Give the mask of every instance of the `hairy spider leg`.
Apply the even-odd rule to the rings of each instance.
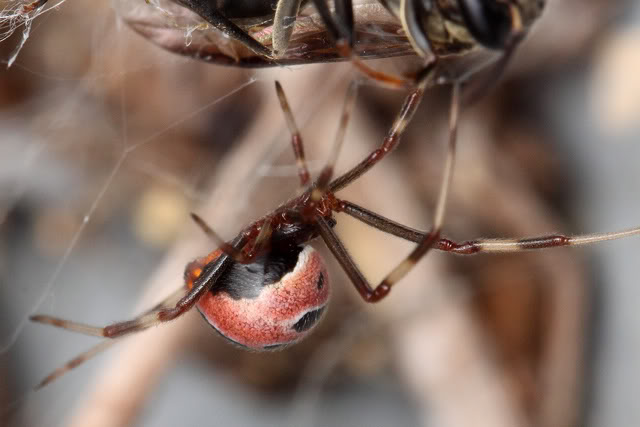
[[[37,384],[34,388],[34,390],[38,390],[49,384],[65,374],[99,354],[106,350],[116,343],[119,339],[115,339],[111,340],[104,340],[89,349],[66,362],[66,363],[53,371]]]
[[[331,182],[328,187],[328,192],[336,192],[342,189],[361,176],[388,154],[394,150],[412,119],[423,97],[427,81],[423,80],[417,87],[411,90],[407,96],[390,129],[379,148],[370,153],[367,157],[354,167]]]
[[[33,321],[88,335],[114,339],[145,330],[149,328],[174,319],[188,311],[196,304],[200,297],[210,290],[220,276],[233,261],[231,257],[223,253],[220,256],[205,266],[195,281],[192,288],[188,290],[182,288],[172,294],[153,308],[130,320],[115,323],[102,327],[92,326],[47,315],[34,315],[29,318]],[[83,362],[99,352],[104,347],[98,346],[80,356],[73,359],[64,366],[46,378],[53,376],[50,380],[38,386],[43,386],[63,373]],[[232,241],[232,247],[238,250],[246,244],[248,239],[241,235]]]
[[[60,367],[56,369],[48,375],[39,383],[35,387],[36,390],[41,388],[52,382],[61,376],[109,348],[123,337],[112,338],[101,342],[73,358]],[[104,337],[104,328],[99,328],[79,323],[56,318],[49,316],[38,315],[30,317],[32,321],[47,324],[87,335]],[[161,309],[174,306],[187,292],[187,288],[181,287],[158,304],[138,317],[137,319],[150,318]]]
[[[52,382],[61,376],[97,355],[110,347],[123,338],[122,336],[111,339],[104,340],[88,350],[71,359],[63,365],[52,372],[39,383],[35,387],[36,390],[41,388]],[[42,323],[48,324],[88,335],[97,336],[103,336],[103,334],[98,332],[103,328],[98,328],[74,322],[65,321],[48,316],[33,316],[32,320]],[[186,288],[181,287],[158,304],[144,313],[139,318],[150,316],[164,308],[169,308],[173,306],[184,297],[187,292]],[[62,321],[65,325],[59,325]]]
[[[283,89],[278,80],[275,83],[276,92],[291,136],[291,142],[296,162],[301,189],[306,188],[310,180],[310,175],[305,158],[304,149],[301,135],[291,110]]]
[[[622,239],[640,234],[640,227],[613,232],[576,235],[552,234],[520,238],[499,238],[477,239],[460,242],[455,242],[446,238],[441,238],[433,245],[433,249],[460,255],[472,255],[480,253],[510,253],[570,246],[582,246],[606,241]],[[406,240],[418,243],[422,241],[428,233],[405,226],[346,200],[339,200],[339,210],[351,216],[372,227],[384,232]]]
[[[192,219],[196,224],[212,242],[216,245],[217,249],[221,250],[235,261],[239,263],[246,263],[246,255],[240,250],[235,248],[221,237],[199,216],[192,212],[190,215]]]
[[[311,197],[314,202],[319,202],[327,192],[329,184],[334,173],[334,169],[342,146],[344,142],[347,127],[354,108],[357,95],[358,84],[354,79],[350,84],[345,98],[339,123],[333,145],[326,163],[313,185]]]

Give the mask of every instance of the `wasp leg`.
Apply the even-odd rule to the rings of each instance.
[[[474,104],[495,86],[504,74],[516,49],[525,37],[526,31],[523,26],[522,17],[518,7],[514,5],[504,6],[499,4],[492,6],[476,0],[458,0],[464,19],[474,38],[490,48],[502,50],[501,57],[485,73],[485,77],[476,82],[468,91],[464,100],[465,105]],[[491,11],[492,7],[497,9]]]
[[[279,0],[277,6],[274,18],[272,37],[273,54],[275,58],[279,58],[285,53],[295,26],[296,17],[297,17],[302,0]]]
[[[266,58],[271,58],[271,51],[252,37],[230,20],[220,13],[215,8],[215,2],[209,1],[185,0],[176,0],[177,2],[190,9],[194,12],[199,15],[215,28],[231,38],[241,43],[255,53]]]
[[[400,2],[400,14],[403,27],[415,52],[419,54],[421,57],[431,59],[434,55],[431,43],[427,37],[425,29],[421,21],[421,12],[424,13],[425,6],[422,0],[404,0]]]

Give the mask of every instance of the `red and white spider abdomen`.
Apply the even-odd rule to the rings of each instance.
[[[255,351],[272,350],[296,342],[308,334],[318,322],[324,313],[330,294],[330,288],[327,271],[324,261],[316,250],[309,245],[302,247],[291,247],[283,249],[273,249],[250,264],[233,263],[218,280],[210,292],[203,296],[197,304],[198,309],[211,326],[227,339],[241,346]],[[221,252],[215,251],[204,259],[187,268],[187,286],[191,288],[193,281],[201,270],[198,266],[219,256]]]

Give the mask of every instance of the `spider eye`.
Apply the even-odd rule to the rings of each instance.
[[[505,49],[507,41],[512,31],[512,20],[509,8],[506,4],[493,0],[457,0],[467,28],[471,34],[479,43],[488,48],[495,49]]]

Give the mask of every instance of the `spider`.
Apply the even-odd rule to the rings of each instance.
[[[617,232],[570,236],[557,234],[518,239],[480,239],[460,243],[441,237],[449,185],[453,174],[460,100],[460,84],[453,83],[449,117],[449,135],[444,169],[432,227],[426,232],[400,224],[346,200],[338,198],[336,194],[362,176],[395,149],[422,99],[428,81],[422,81],[408,94],[387,135],[379,146],[348,171],[334,179],[334,169],[356,98],[357,84],[354,80],[347,93],[335,140],[326,164],[313,182],[305,161],[303,141],[281,85],[276,81],[276,90],[291,136],[291,143],[296,162],[300,187],[299,194],[241,230],[235,238],[226,242],[196,214],[192,214],[193,220],[217,246],[211,253],[188,264],[185,270],[185,285],[154,307],[135,318],[101,327],[92,326],[46,315],[33,315],[30,320],[83,334],[109,338],[72,359],[42,380],[35,388],[41,388],[99,353],[123,337],[175,319],[195,307],[218,333],[238,346],[254,351],[275,350],[297,342],[311,332],[321,319],[329,300],[331,283],[323,258],[308,244],[319,237],[336,259],[364,301],[374,304],[386,297],[397,283],[432,249],[463,255],[512,252],[588,244],[640,234],[640,227]],[[336,224],[334,213],[344,213],[385,233],[416,243],[415,248],[376,286],[368,282],[333,229]]]

